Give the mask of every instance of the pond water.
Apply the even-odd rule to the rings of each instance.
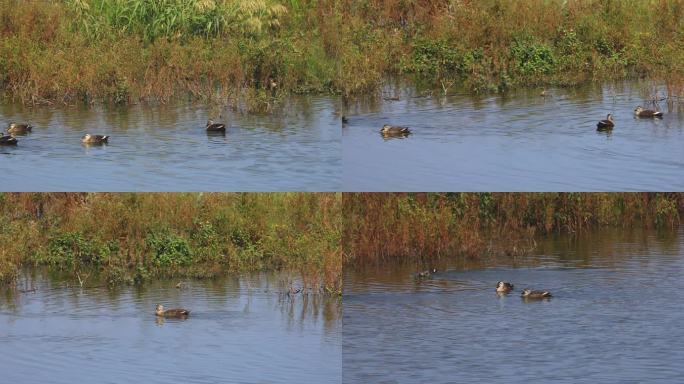
[[[339,299],[316,295],[298,295],[291,297],[277,293],[285,288],[278,282],[281,276],[255,275],[241,278],[218,280],[188,281],[184,289],[177,289],[174,282],[151,283],[140,289],[128,288],[113,291],[106,288],[79,288],[66,282],[41,276],[24,279],[17,290],[4,292],[0,299],[0,367],[3,382],[12,383],[170,383],[339,383],[341,378],[341,303]],[[157,302],[168,308],[180,306],[192,311],[186,320],[159,320],[154,313]]]
[[[126,108],[40,107],[31,108],[13,104],[0,104],[0,127],[4,131],[10,122],[30,122],[34,127],[31,134],[19,138],[17,147],[0,146],[0,162],[4,175],[0,190],[7,191],[338,191],[341,184],[340,128],[336,110],[339,103],[333,98],[293,98],[282,113],[260,116],[223,113],[222,121],[229,126],[225,135],[208,135],[204,128],[208,117],[219,113],[198,105],[166,106],[148,106],[134,105]],[[86,133],[110,135],[109,144],[104,146],[83,146],[79,139]]]
[[[647,83],[628,82],[618,84],[602,85],[592,84],[574,88],[548,89],[549,97],[540,97],[540,89],[524,89],[501,95],[479,97],[457,94],[446,97],[420,97],[414,88],[399,87],[386,90],[386,97],[398,95],[398,101],[366,100],[350,105],[346,113],[350,122],[342,128],[343,188],[347,191],[617,191],[684,190],[684,102],[669,106],[663,102],[659,107],[666,113],[662,119],[635,119],[633,112],[637,105],[655,108],[644,101],[652,88]],[[385,124],[407,126],[413,131],[407,138],[383,139],[378,130]],[[614,114],[615,128],[611,134],[596,132],[596,123],[609,113]]]
[[[343,346],[343,383],[520,383],[539,382],[584,383],[610,382],[633,383],[668,383],[681,381],[684,376],[684,345],[680,342],[684,337],[682,302],[684,287],[684,232],[664,234],[636,231],[602,231],[577,238],[564,237],[540,241],[538,254],[524,258],[463,262],[449,266],[429,279],[416,281],[411,274],[416,270],[402,267],[366,272],[348,272],[345,279]],[[524,287],[552,291],[553,299],[525,301],[519,295]],[[498,296],[494,289],[498,280],[511,281],[516,288],[510,295]]]

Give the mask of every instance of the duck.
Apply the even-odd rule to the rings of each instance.
[[[432,269],[418,272],[416,275],[417,278],[426,278],[431,276],[432,274],[437,273],[437,270],[434,268]]]
[[[496,292],[503,293],[508,293],[513,290],[514,286],[513,284],[507,282],[501,281],[500,280],[497,284],[496,288]]]
[[[341,121],[343,125],[349,124],[347,123],[349,122],[347,117],[343,115],[341,118]]]
[[[225,124],[218,123],[214,123],[213,120],[208,120],[206,126],[206,131],[209,132],[225,132],[226,130]]]
[[[189,315],[190,311],[185,309],[179,308],[170,309],[164,310],[164,309],[163,305],[159,304],[158,304],[155,312],[156,316],[165,317],[186,317]]]
[[[535,291],[528,289],[524,289],[522,292],[521,297],[531,299],[541,299],[548,298],[552,297],[551,293],[547,291]]]
[[[547,90],[543,89],[545,90],[542,90],[540,94],[538,95],[543,98],[549,97],[553,96],[551,94],[547,92]]]
[[[10,123],[7,129],[8,134],[9,133],[16,134],[25,134],[32,131],[32,127],[33,128],[30,124],[26,123],[16,123],[12,122],[14,123]]]
[[[17,145],[18,141],[16,138],[10,135],[5,135],[4,133],[0,133],[0,145]]]
[[[614,122],[612,116],[612,114],[608,114],[606,119],[602,120],[597,123],[597,131],[608,131],[612,130],[614,126]]]
[[[644,109],[640,106],[636,106],[638,107],[634,110],[636,118],[637,117],[654,118],[662,118],[664,114],[660,111],[656,111],[648,109]]]
[[[269,77],[268,80],[268,88],[272,90],[274,90],[276,89],[278,85],[276,81],[273,77]]]
[[[411,133],[410,129],[408,127],[394,126],[385,124],[380,131],[380,132],[385,135],[407,135]]]
[[[107,135],[96,135],[86,134],[81,138],[81,142],[87,144],[99,144],[108,143],[108,140],[109,136]]]

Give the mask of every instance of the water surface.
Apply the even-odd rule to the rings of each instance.
[[[684,232],[664,237],[655,233],[606,231],[578,238],[559,238],[540,242],[539,253],[527,258],[462,262],[447,267],[431,279],[417,281],[411,276],[415,269],[398,267],[365,272],[347,272],[345,283],[343,345],[343,383],[509,383],[554,382],[579,383],[615,382],[625,383],[652,382],[668,383],[681,381],[684,376],[684,345],[678,341],[684,339],[682,296],[684,289]],[[542,301],[524,301],[519,292],[525,287],[552,291],[554,298]],[[515,292],[499,298],[494,288],[499,279],[515,283]]]
[[[4,130],[10,121],[29,121],[34,127],[32,134],[19,138],[18,147],[0,147],[0,164],[5,175],[0,185],[1,191],[335,191],[340,189],[341,161],[339,123],[334,111],[338,102],[332,98],[294,98],[280,114],[251,116],[224,112],[222,121],[229,126],[225,135],[207,135],[204,126],[208,118],[219,113],[198,105],[107,107],[24,107],[14,104],[0,105],[0,127]],[[83,146],[79,138],[86,133],[111,135],[107,146]]]
[[[633,111],[637,105],[654,108],[645,101],[653,88],[646,83],[629,82],[623,83],[548,90],[551,97],[539,97],[540,89],[519,90],[505,95],[474,97],[460,93],[445,97],[420,97],[413,88],[398,88],[387,92],[399,95],[400,101],[360,102],[348,108],[349,124],[342,128],[343,166],[343,189],[350,191],[654,191],[684,189],[684,110],[680,106],[660,103],[659,107],[666,113],[663,119],[634,119]],[[407,138],[384,140],[378,132],[384,124],[408,126],[414,133]],[[596,132],[596,123],[608,113],[613,113],[616,126],[612,134]]]
[[[3,290],[0,299],[0,369],[5,383],[170,383],[339,383],[341,379],[341,304],[339,300],[316,295],[288,297],[278,293],[283,287],[279,281],[282,276],[260,275],[212,281],[189,281],[185,289],[175,289],[175,282],[152,283],[141,289],[129,288],[114,291],[103,288],[80,289],[74,282],[51,279],[39,275],[23,280],[16,291]],[[188,320],[157,319],[153,312],[157,303],[165,304],[167,308],[180,306],[192,310]]]

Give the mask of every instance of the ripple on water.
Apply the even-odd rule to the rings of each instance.
[[[341,307],[338,299],[297,295],[293,300],[278,294],[281,277],[266,275],[216,281],[189,281],[184,289],[175,289],[175,282],[152,283],[140,289],[68,288],[64,284],[39,276],[30,284],[36,287],[36,293],[24,294],[0,301],[0,364],[3,368],[3,377],[10,382],[25,382],[28,378],[36,382],[68,383],[73,382],[129,382],[131,377],[147,382],[156,383],[175,381],[202,383],[224,382],[228,377],[233,382],[259,382],[280,383],[303,382],[339,382],[341,375]],[[186,307],[192,311],[188,320],[159,319],[153,314],[156,303],[162,303],[169,307]]]
[[[682,316],[676,305],[684,288],[684,232],[679,232],[674,239],[664,239],[653,233],[628,235],[607,234],[578,239],[570,245],[564,239],[548,240],[543,245],[554,252],[545,254],[542,266],[534,258],[517,260],[518,268],[494,266],[481,268],[447,270],[417,284],[407,268],[399,268],[381,273],[347,273],[345,284],[345,301],[343,339],[343,383],[374,382],[551,382],[608,382],[675,381],[684,374],[684,370],[678,362],[684,355],[684,346],[671,341],[684,338],[684,330],[678,326]],[[522,300],[520,290],[527,286],[551,291],[555,296],[549,300]],[[514,282],[515,290],[512,294],[498,297],[493,289],[498,280]]]
[[[616,93],[610,85],[602,87],[586,86],[580,92],[570,89],[552,90],[554,98],[540,98],[536,92],[522,90],[511,95],[498,97],[478,98],[456,95],[445,98],[407,98],[403,101],[371,107],[359,112],[350,111],[348,124],[343,131],[343,184],[346,190],[365,191],[433,191],[456,190],[462,191],[521,190],[545,191],[678,190],[684,188],[684,116],[676,109],[668,110],[664,119],[634,119],[633,108],[642,101],[639,82],[628,83]],[[414,134],[404,140],[382,140],[378,132],[379,127],[386,123],[410,126]],[[596,133],[596,123],[609,112],[615,115],[616,127],[612,134]]]

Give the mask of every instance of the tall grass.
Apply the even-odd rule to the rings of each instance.
[[[195,35],[208,37],[225,36],[231,34],[251,35],[255,36],[280,26],[280,19],[288,10],[282,5],[270,0],[160,0],[156,1],[134,0],[68,0],[67,4],[76,14],[76,26],[95,38],[102,38],[106,33],[117,32],[129,34],[138,34],[150,41],[162,37],[171,38]]]
[[[671,97],[684,96],[684,0],[451,0],[447,1],[365,0],[69,0],[46,2],[39,0],[0,0],[0,89],[25,103],[43,103],[168,101],[188,95],[199,100],[228,103],[237,98],[253,101],[259,111],[287,93],[333,93],[351,96],[376,92],[388,76],[413,80],[420,86],[440,88],[444,93],[458,87],[474,92],[504,92],[513,87],[551,85],[568,86],[589,81],[641,77],[651,77],[665,82]],[[276,93],[264,86],[270,76],[279,81]]]
[[[328,5],[311,0],[300,1],[296,10],[290,11],[283,2],[272,0],[171,0],[157,1],[111,0],[71,0],[59,2],[0,0],[0,89],[6,96],[27,104],[66,104],[103,102],[123,104],[142,101],[163,103],[190,98],[246,110],[250,112],[261,112],[278,103],[289,93],[334,92],[332,81],[336,68],[334,55],[324,49],[319,27],[328,23],[317,19],[326,17]],[[275,90],[268,87],[268,78],[274,78],[278,85]],[[303,29],[303,24],[314,26]]]
[[[667,81],[673,74],[684,74],[684,36],[680,33],[684,25],[684,0],[492,0],[424,1],[372,0],[361,2],[346,0],[347,22],[342,35],[349,49],[343,72],[348,76],[358,72],[361,65],[366,67],[366,76],[344,86],[344,94],[364,93],[382,75],[391,74],[414,77],[417,81],[433,85],[453,84],[477,92],[503,91],[516,86],[532,86],[544,84],[572,85],[585,81],[644,76],[664,77]]]
[[[44,265],[77,275],[79,271],[96,269],[112,285],[123,283],[141,283],[150,278],[186,276],[195,277],[210,277],[222,274],[264,270],[297,270],[307,286],[340,293],[341,255],[341,195],[329,193],[251,193],[245,194],[117,193],[111,194],[91,193],[21,193],[17,194],[0,194],[0,230],[4,241],[0,253],[0,280],[12,280],[21,266]]]
[[[344,194],[343,250],[346,264],[350,266],[363,266],[402,262],[429,263],[440,258],[459,257],[477,258],[486,254],[507,255],[526,254],[535,248],[535,236],[555,233],[579,233],[598,227],[611,227],[626,228],[638,226],[672,229],[679,225],[684,209],[684,194],[680,193],[426,193],[412,194],[400,193],[359,194]]]

